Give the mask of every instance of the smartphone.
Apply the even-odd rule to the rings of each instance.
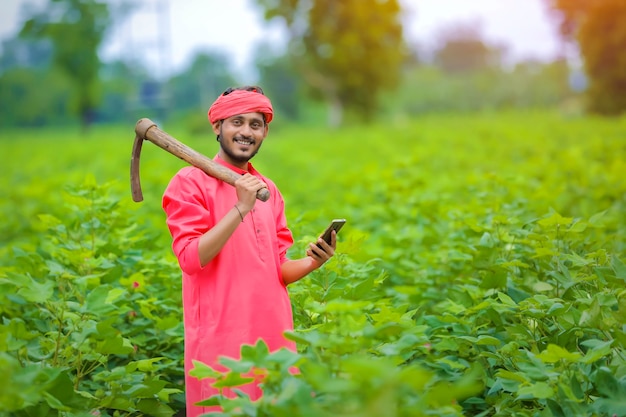
[[[333,219],[322,235],[320,237],[326,241],[330,246],[331,242],[331,234],[334,229],[338,234],[339,231],[343,226],[346,222],[346,219]]]

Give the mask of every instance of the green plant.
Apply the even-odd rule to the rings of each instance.
[[[63,199],[67,214],[63,221],[51,215],[40,214],[38,226],[41,238],[30,245],[12,247],[13,261],[1,269],[0,282],[2,289],[0,336],[2,371],[13,383],[8,385],[0,398],[0,408],[14,416],[49,415],[75,416],[90,411],[99,415],[174,415],[170,395],[180,392],[181,366],[180,356],[182,333],[178,312],[180,301],[177,297],[155,298],[170,290],[162,285],[176,272],[172,266],[147,255],[145,250],[150,248],[150,234],[127,218],[118,200],[106,196],[108,186],[98,186],[91,176],[82,184],[69,190]]]

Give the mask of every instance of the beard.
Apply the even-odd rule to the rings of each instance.
[[[228,141],[224,140],[222,129],[220,127],[220,133],[218,137],[218,140],[220,144],[220,147],[226,156],[234,162],[237,163],[246,163],[250,160],[259,152],[262,142],[258,146],[250,155],[244,155],[238,154],[234,151],[233,146],[234,137]]]

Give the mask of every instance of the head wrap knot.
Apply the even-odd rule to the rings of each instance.
[[[264,114],[265,118],[265,122],[269,124],[273,118],[273,110],[271,102],[265,95],[257,92],[242,90],[235,90],[225,95],[220,95],[211,106],[208,112],[208,118],[211,123],[231,117],[235,115],[258,112]]]

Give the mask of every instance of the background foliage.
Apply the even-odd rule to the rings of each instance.
[[[52,61],[56,68],[64,73],[72,88],[70,97],[73,110],[79,115],[82,124],[86,127],[91,123],[94,111],[98,107],[100,100],[100,91],[99,72],[101,64],[98,51],[110,22],[108,8],[106,4],[93,0],[52,0],[46,10],[34,16],[26,22],[20,34],[26,38],[50,40],[54,46],[52,50]]]
[[[620,88],[624,50],[619,24],[624,12],[615,0],[547,2],[563,16],[564,32],[578,39],[590,83],[585,93],[586,108],[616,116],[611,119],[585,115],[580,95],[570,87],[573,69],[565,59],[504,65],[504,48],[485,43],[477,27],[442,32],[440,45],[427,52],[399,37],[397,1],[372,2],[370,8],[355,7],[354,25],[337,26],[334,19],[346,12],[334,2],[262,2],[269,18],[299,19],[312,25],[294,34],[291,46],[306,45],[302,62],[309,62],[336,95],[316,93],[296,60],[268,45],[259,45],[256,61],[260,83],[276,105],[278,118],[255,166],[278,183],[286,199],[289,224],[298,240],[290,253],[297,257],[333,217],[347,217],[336,258],[289,289],[297,328],[290,336],[298,343],[298,352],[269,352],[263,344],[242,347],[242,360],[223,360],[231,372],[219,376],[218,387],[238,387],[252,368],[263,381],[263,400],[210,398],[231,416],[626,416],[626,324],[626,243],[625,128]],[[34,15],[20,35],[5,41],[0,58],[0,121],[3,162],[0,238],[0,372],[8,382],[0,392],[0,416],[184,416],[180,276],[160,206],[162,190],[183,162],[150,145],[144,146],[142,168],[145,203],[132,204],[127,176],[134,125],[138,117],[149,117],[174,136],[209,156],[217,150],[205,116],[208,102],[225,87],[239,83],[226,53],[202,50],[186,69],[163,79],[125,61],[101,62],[95,51],[108,30],[108,3],[91,0],[50,0],[67,13]],[[377,47],[374,26],[398,49],[388,50],[385,80],[379,78],[379,61],[356,47],[353,54],[333,54],[361,37]],[[324,127],[336,98],[349,108],[342,126]],[[199,362],[193,372],[199,379],[216,373]],[[95,122],[91,131],[81,130],[75,116],[78,108],[83,124]],[[77,74],[73,58],[85,63]],[[373,22],[372,10],[378,10],[381,20]]]
[[[623,24],[626,17],[626,3],[620,0],[600,0],[596,1],[574,0],[548,0],[554,9],[560,11],[561,31],[565,38],[579,45],[580,51],[584,59],[586,72],[590,80],[587,96],[587,105],[590,111],[601,114],[609,115],[622,114],[626,109],[626,52],[626,29]]]
[[[329,104],[329,123],[334,126],[341,124],[344,108],[353,111],[364,120],[372,118],[378,108],[378,97],[382,91],[397,87],[406,53],[403,34],[401,9],[398,0],[349,0],[338,2],[330,0],[304,1],[297,2],[286,0],[280,1],[258,0],[267,21],[280,20],[286,26],[289,37],[288,52],[287,56],[309,87],[310,93]]]
[[[266,396],[259,402],[214,398],[230,415],[461,416],[626,415],[625,327],[625,189],[622,181],[625,121],[566,116],[558,113],[512,111],[466,115],[430,114],[408,121],[330,131],[277,124],[255,165],[276,181],[286,197],[289,221],[297,240],[291,254],[298,255],[332,217],[346,217],[349,223],[341,233],[338,257],[290,289],[297,329],[291,337],[298,341],[299,353],[268,353],[263,345],[242,348],[243,360],[225,362],[233,372],[221,379],[222,386],[236,386],[250,367],[263,369]],[[180,277],[159,203],[166,182],[183,163],[151,145],[144,146],[142,169],[145,203],[131,203],[127,175],[133,131],[110,127],[94,130],[87,138],[69,130],[14,130],[2,144],[10,156],[5,165],[2,236],[0,283],[0,371],[14,382],[0,396],[0,411],[8,416],[58,415],[169,416],[183,409]],[[210,135],[190,135],[185,125],[165,125],[163,129],[209,155],[217,149]],[[211,375],[212,371],[198,364],[196,377]],[[289,373],[293,365],[300,369],[298,376]]]
[[[106,43],[108,34],[133,11],[132,7],[112,8],[106,1],[86,0],[50,0],[51,7],[34,14],[18,35],[3,42],[0,58],[0,126],[26,127],[73,124],[78,112],[84,125],[90,123],[133,122],[147,112],[158,115],[159,120],[174,121],[206,110],[210,98],[230,85],[258,83],[272,96],[283,118],[301,123],[348,124],[392,114],[398,117],[410,117],[435,110],[473,111],[485,109],[516,107],[530,108],[564,106],[573,112],[584,111],[581,93],[586,97],[586,108],[603,113],[617,115],[623,111],[621,90],[624,54],[621,26],[611,23],[623,20],[624,12],[615,0],[602,0],[594,9],[577,2],[546,2],[555,12],[555,25],[562,21],[570,38],[579,42],[589,83],[581,82],[580,70],[562,57],[555,57],[553,62],[524,61],[512,63],[506,59],[506,45],[493,45],[484,40],[479,26],[465,23],[443,29],[438,35],[439,42],[430,49],[419,44],[420,40],[406,39],[402,25],[403,11],[395,0],[338,5],[328,1],[255,2],[272,26],[284,22],[289,48],[260,43],[254,63],[258,77],[244,82],[235,72],[229,55],[219,50],[199,51],[186,68],[160,78],[128,57],[120,57],[119,61],[102,61],[96,52]],[[611,36],[600,35],[606,28]],[[60,13],[45,13],[53,9]]]

